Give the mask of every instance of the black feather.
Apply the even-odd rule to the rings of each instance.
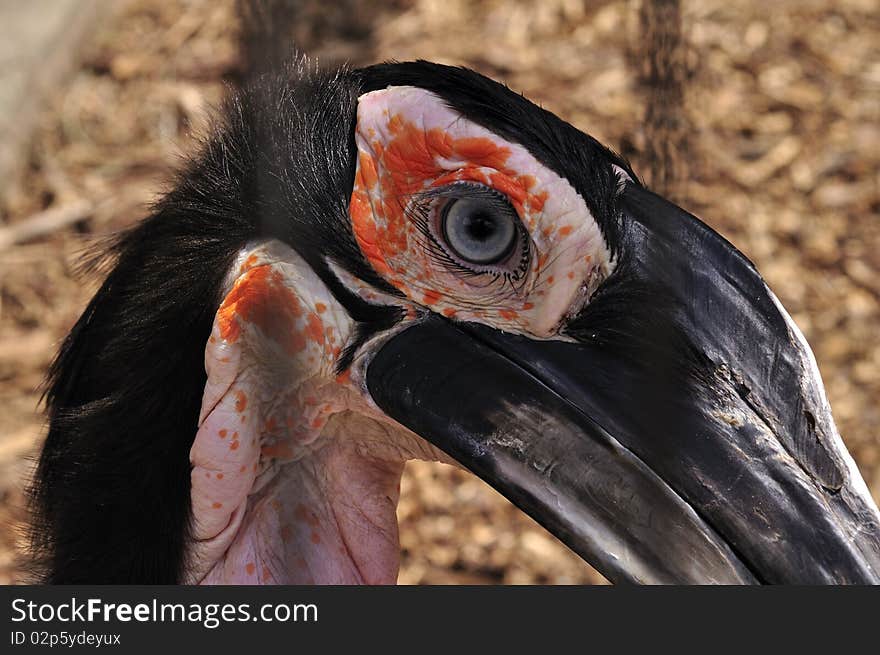
[[[156,207],[152,215],[118,239],[107,254],[116,264],[65,341],[50,370],[46,395],[49,430],[31,487],[32,511],[31,550],[43,580],[56,583],[169,583],[179,580],[184,570],[184,548],[189,532],[190,448],[194,437],[205,380],[204,349],[233,258],[250,240],[275,236],[294,246],[334,286],[358,319],[371,320],[380,312],[344,290],[327,271],[324,258],[358,261],[360,253],[344,222],[353,173],[350,138],[357,88],[343,76],[318,76],[303,62],[260,80],[228,101],[221,124],[205,141],[202,151],[179,175],[174,189]],[[363,278],[370,276],[353,264]]]

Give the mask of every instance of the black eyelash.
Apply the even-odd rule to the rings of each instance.
[[[479,199],[502,203],[505,209],[517,214],[505,195],[490,187],[474,182],[456,182],[449,185],[428,190],[413,196],[405,208],[405,214],[415,227],[421,238],[421,243],[426,249],[433,261],[460,275],[473,279],[488,278],[486,286],[492,286],[502,278],[518,296],[522,292],[533,257],[533,245],[528,233],[519,219],[516,223],[518,237],[522,243],[519,260],[515,269],[508,271],[489,271],[470,268],[453,257],[436,237],[430,223],[435,205],[438,199],[448,198],[455,199]]]

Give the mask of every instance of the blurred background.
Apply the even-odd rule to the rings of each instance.
[[[280,42],[297,46],[326,66],[421,58],[469,66],[502,81],[623,153],[647,182],[708,222],[752,258],[803,331],[815,351],[839,428],[876,498],[880,498],[880,41],[880,11],[875,0],[541,0],[295,0],[292,25]],[[76,275],[76,260],[88,243],[142,218],[218,102],[239,82],[259,49],[235,0],[0,0],[0,584],[18,581],[15,550],[23,515],[22,488],[43,432],[38,390],[51,356],[97,286]],[[403,556],[400,583],[598,583],[602,577],[479,480],[443,465],[412,463],[405,473],[399,510]]]

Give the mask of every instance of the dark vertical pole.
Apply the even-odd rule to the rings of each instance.
[[[649,185],[656,191],[680,203],[685,199],[687,177],[689,128],[685,110],[685,92],[686,62],[679,0],[641,0],[639,12],[639,41],[634,53],[637,66],[638,83],[643,97],[645,109],[643,128],[644,144],[643,162],[648,165]]]

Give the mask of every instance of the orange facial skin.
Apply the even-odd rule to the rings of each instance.
[[[207,378],[197,433],[190,452],[191,470],[192,540],[188,554],[187,582],[229,584],[394,583],[398,569],[399,547],[384,526],[396,525],[395,511],[404,460],[416,457],[442,459],[429,445],[409,433],[397,433],[381,421],[389,422],[365,397],[356,371],[336,372],[341,348],[351,340],[355,323],[311,267],[285,244],[267,241],[240,254],[227,285],[228,291],[217,313],[205,353]]]
[[[533,220],[531,212],[542,209],[548,192],[530,193],[536,182],[533,176],[519,173],[506,165],[511,153],[509,148],[497,144],[487,137],[455,137],[440,128],[422,130],[399,114],[395,114],[386,122],[391,138],[386,144],[377,138],[370,142],[370,147],[381,163],[382,176],[378,172],[374,159],[365,152],[360,152],[358,170],[351,202],[351,214],[358,243],[376,271],[401,284],[389,262],[408,250],[410,222],[405,213],[405,200],[427,188],[444,186],[457,181],[471,181],[494,187],[507,195],[521,217]],[[458,170],[446,172],[439,163],[442,159],[465,162]],[[378,189],[382,199],[371,206],[370,189]]]
[[[220,336],[229,343],[235,343],[240,337],[242,325],[249,323],[255,325],[267,337],[279,344],[286,353],[293,355],[302,351],[306,346],[306,332],[297,326],[298,320],[304,314],[298,297],[285,286],[280,272],[271,270],[269,266],[264,265],[248,269],[237,281],[219,309],[217,317]]]
[[[363,95],[359,100],[356,142],[358,149],[357,169],[350,204],[352,227],[360,248],[375,270],[414,302],[449,317],[481,321],[516,331],[549,337],[571,305],[609,271],[610,259],[600,234],[583,201],[566,181],[536,161],[524,148],[458,116],[430,92],[410,87],[392,87]],[[533,254],[528,271],[513,283],[508,279],[461,275],[438,262],[424,243],[425,237],[407,208],[412,199],[420,193],[463,181],[477,183],[493,188],[507,197],[529,235]]]
[[[328,291],[313,272],[280,243],[268,243],[251,250],[235,270],[236,277],[216,314],[212,333],[205,352],[207,377],[198,432],[191,449],[194,534],[201,563],[218,561],[240,527],[250,493],[271,483],[279,466],[308,454],[331,415],[349,407],[350,386],[336,381],[335,365],[351,327],[351,320],[337,303],[328,304]],[[239,561],[235,581],[258,580],[259,571],[252,577]],[[194,572],[194,580],[207,574],[206,570]]]
[[[286,371],[295,371],[297,375],[279,380],[280,385],[272,389],[273,401],[253,407],[246,392],[235,384],[223,393],[232,396],[231,404],[241,423],[247,422],[248,409],[260,415],[258,428],[261,434],[261,453],[269,458],[288,459],[296,455],[297,443],[306,444],[312,441],[337,403],[317,403],[312,387],[334,377],[333,373],[349,327],[348,318],[340,321],[341,309],[316,300],[323,297],[323,287],[310,289],[287,263],[277,261],[270,246],[251,252],[239,269],[239,274],[216,314],[214,332],[208,346],[208,358],[225,351],[244,348],[249,359],[276,361],[275,366],[281,378]],[[228,352],[215,358],[220,365],[230,359]],[[219,429],[221,437],[231,428]]]

